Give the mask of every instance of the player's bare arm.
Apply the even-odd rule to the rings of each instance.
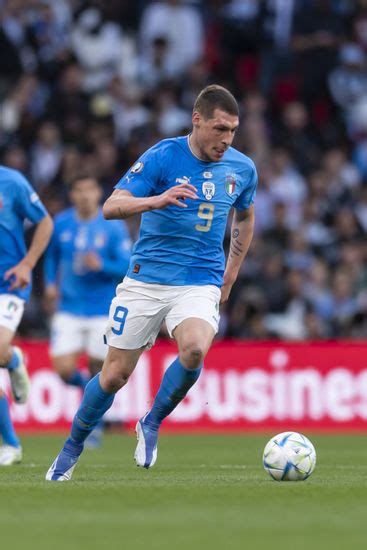
[[[198,197],[196,193],[197,189],[189,183],[174,186],[159,195],[150,197],[134,197],[129,191],[116,189],[103,205],[103,214],[106,219],[125,219],[133,215],[157,209],[163,209],[170,205],[175,205],[186,209],[185,199],[197,199]]]
[[[230,247],[225,271],[223,281],[223,285],[221,289],[221,304],[227,301],[233,285],[236,280],[242,263],[248,251],[253,235],[255,215],[254,214],[254,205],[245,210],[235,210],[232,223]]]
[[[56,284],[49,284],[45,289],[43,299],[43,308],[45,312],[49,315],[55,314],[57,301],[59,297],[59,292],[58,288]]]
[[[30,282],[31,276],[31,272],[40,257],[46,248],[49,242],[53,229],[53,223],[50,216],[46,215],[37,225],[28,251],[25,257],[16,265],[7,271],[4,276],[5,280],[12,278],[14,278],[9,290],[26,287]]]

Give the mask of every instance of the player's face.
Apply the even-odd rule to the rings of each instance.
[[[211,118],[206,119],[198,112],[193,112],[193,126],[192,143],[199,157],[203,160],[211,162],[219,162],[228,148],[232,144],[239,121],[238,116],[230,114],[217,108],[215,109]]]
[[[101,189],[95,180],[90,178],[78,181],[73,187],[70,194],[70,198],[78,213],[84,216],[93,214],[98,208],[101,198]]]

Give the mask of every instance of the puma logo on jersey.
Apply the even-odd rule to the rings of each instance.
[[[192,178],[185,176],[181,177],[183,178],[176,178],[176,183],[181,184],[185,184],[190,183],[190,179]]]

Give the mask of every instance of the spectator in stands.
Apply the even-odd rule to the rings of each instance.
[[[344,34],[345,23],[336,12],[331,0],[312,0],[304,4],[303,7],[297,12],[294,24],[292,43],[297,69],[297,74],[301,77],[300,90],[303,97],[308,104],[324,96],[326,92],[326,83],[327,75],[335,65],[338,49]]]
[[[31,149],[31,175],[36,189],[39,191],[53,180],[59,169],[63,153],[63,146],[61,140],[60,130],[53,121],[47,120],[40,125],[35,142]]]
[[[273,149],[271,156],[271,166],[270,181],[269,185],[271,194],[276,201],[284,203],[287,209],[286,216],[286,222],[290,228],[299,225],[300,221],[302,204],[306,196],[306,186],[305,181],[294,163],[290,154],[286,149],[278,147]]]
[[[279,144],[289,150],[295,163],[302,174],[305,174],[317,166],[320,161],[320,150],[322,143],[322,138],[320,134],[320,130],[316,129],[311,123],[309,113],[304,103],[300,101],[290,101],[284,105],[281,114],[279,125],[273,126],[273,130]]]
[[[166,63],[174,72],[175,77],[181,76],[188,67],[199,60],[202,56],[204,52],[203,48],[204,44],[204,28],[200,13],[196,8],[186,4],[181,0],[166,0],[158,2],[153,2],[149,3],[143,12],[140,24],[139,34],[140,48],[140,52],[147,52],[146,55],[152,57],[151,52],[155,44],[155,39],[160,38],[165,38],[167,46]]]
[[[290,270],[287,275],[286,280],[286,293],[287,291],[285,306],[283,311],[278,313],[270,313],[265,315],[265,326],[269,332],[278,336],[279,338],[293,340],[301,340],[306,337],[305,318],[307,307],[306,301],[304,297],[304,292],[305,278],[303,273],[297,270]]]
[[[331,320],[331,325],[333,329],[333,335],[339,337],[344,334],[348,335],[352,325],[354,317],[358,311],[358,303],[356,298],[356,294],[351,281],[347,273],[340,269],[336,271],[333,277],[332,284],[332,300],[331,309],[332,313]]]
[[[108,98],[115,128],[115,136],[116,140],[119,145],[125,145],[131,138],[133,131],[139,129],[146,127],[150,122],[151,118],[151,114],[147,108],[142,104],[142,96],[138,87],[127,86],[122,79],[115,77],[111,82],[108,89]]]
[[[170,56],[168,42],[166,36],[157,36],[152,39],[151,47],[141,52],[138,62],[138,82],[147,89],[155,88],[163,82],[174,78],[176,74],[175,60]]]
[[[169,137],[178,134],[185,133],[190,126],[191,116],[190,112],[181,108],[177,99],[176,91],[171,87],[163,86],[156,92],[155,99],[155,112],[154,114],[158,131],[164,137]]]
[[[110,81],[112,77],[120,73],[123,62],[132,63],[132,59],[123,59],[124,47],[122,30],[118,24],[112,21],[105,20],[102,11],[96,7],[88,7],[79,13],[73,25],[72,32],[72,44],[73,50],[81,66],[84,70],[84,89],[89,92],[103,89]]]
[[[333,99],[341,108],[346,121],[347,125],[351,125],[351,113],[354,106],[367,92],[367,75],[365,69],[366,61],[364,53],[361,47],[354,43],[346,43],[341,47],[339,55],[340,61],[340,65],[331,71],[328,78],[328,83],[330,92]]]
[[[318,318],[324,321],[329,321],[332,315],[332,294],[330,289],[331,275],[329,272],[328,266],[324,260],[317,258],[314,262],[309,272],[304,288],[304,295],[309,304],[312,306],[312,311],[316,314]]]
[[[297,4],[296,0],[282,0],[278,1],[266,0],[260,3],[261,54],[260,88],[266,96],[274,92],[274,84],[279,82],[281,78],[290,80],[292,73],[294,74],[292,50],[290,46],[293,26]]]
[[[24,74],[9,92],[0,106],[0,130],[2,134],[1,140],[5,142],[11,139],[14,134],[19,131],[24,121],[28,119],[30,124],[34,123],[38,118],[43,116],[49,96],[48,90],[39,80],[34,74]]]

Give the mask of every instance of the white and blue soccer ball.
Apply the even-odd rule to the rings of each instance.
[[[308,438],[301,434],[296,432],[283,432],[271,438],[265,447],[263,455],[263,464],[265,469],[274,480],[281,481],[301,481],[307,479],[312,473],[316,465],[316,452],[314,447]]]

